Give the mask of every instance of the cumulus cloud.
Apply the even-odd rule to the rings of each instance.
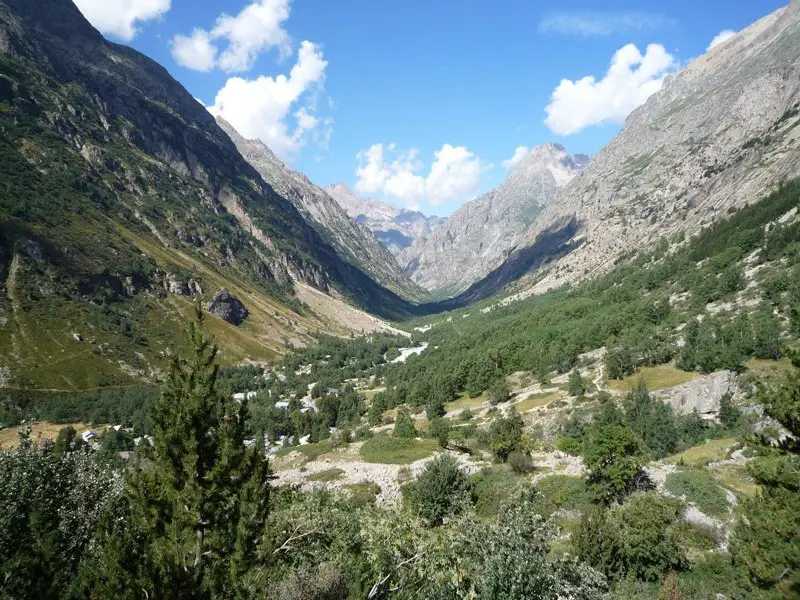
[[[517,166],[522,159],[529,153],[530,150],[531,149],[523,145],[516,148],[514,153],[512,157],[506,160],[502,161],[503,167],[507,169],[512,169]]]
[[[705,51],[708,51],[734,37],[738,33],[730,29],[726,29],[717,34],[713,39]]]
[[[209,31],[197,27],[189,36],[177,35],[172,38],[172,55],[178,64],[194,70],[207,71],[217,67],[226,72],[242,72],[251,69],[260,54],[272,48],[277,48],[283,58],[291,54],[291,38],[282,25],[289,17],[289,0],[258,0],[244,7],[235,17],[224,13],[219,16],[214,27]],[[225,47],[220,53],[220,45]]]
[[[548,14],[539,24],[539,31],[543,33],[553,33],[586,37],[594,37],[605,36],[633,31],[647,31],[661,29],[675,25],[674,20],[662,14],[638,11],[622,12],[565,11]]]
[[[128,42],[134,38],[137,32],[137,24],[160,17],[170,10],[171,0],[74,0],[77,6],[87,20],[102,33],[114,36]]]
[[[434,160],[427,175],[423,176],[423,165],[419,158],[419,150],[413,149],[404,153],[398,151],[394,142],[385,146],[379,143],[357,154],[356,188],[360,193],[391,196],[411,208],[418,208],[422,200],[437,206],[454,201],[466,201],[478,191],[481,173],[485,167],[481,160],[465,147],[445,144],[434,154]]]
[[[288,160],[306,144],[310,133],[315,131],[321,120],[313,114],[314,103],[309,101],[320,89],[324,82],[326,62],[320,49],[310,41],[303,41],[299,49],[297,59],[288,76],[282,74],[275,77],[261,76],[254,79],[231,77],[217,94],[214,103],[208,110],[214,115],[222,117],[245,137],[262,139],[281,159]],[[328,117],[325,121],[326,130],[323,134],[329,136],[332,122]]]
[[[617,51],[612,58],[610,67],[604,78],[598,81],[593,75],[574,81],[563,79],[553,92],[550,104],[545,108],[547,115],[544,123],[554,132],[561,135],[571,135],[593,125],[608,123],[622,123],[628,115],[662,87],[666,74],[677,65],[675,58],[659,44],[649,44],[643,56],[634,44],[628,44]]]

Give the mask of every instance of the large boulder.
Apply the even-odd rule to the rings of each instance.
[[[665,389],[654,391],[652,395],[671,405],[676,414],[687,414],[696,409],[701,416],[711,418],[716,415],[720,405],[720,399],[726,394],[737,395],[738,389],[738,375],[731,371],[720,371],[699,378],[689,382]]]
[[[241,324],[248,316],[248,311],[242,302],[223,288],[212,299],[207,308],[209,312],[230,323],[237,326]]]

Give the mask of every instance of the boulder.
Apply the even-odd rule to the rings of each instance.
[[[242,302],[223,288],[212,299],[207,308],[210,313],[236,326],[240,325],[248,316],[248,311]]]

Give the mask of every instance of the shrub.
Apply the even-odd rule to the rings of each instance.
[[[647,581],[656,581],[667,571],[682,569],[688,565],[683,548],[679,544],[672,525],[676,522],[682,511],[681,502],[652,493],[636,493],[623,505],[617,505],[610,509],[599,508],[584,514],[574,540],[575,548],[580,558],[602,571],[611,579],[620,580],[628,576]]]
[[[640,439],[627,427],[616,425],[607,425],[590,428],[584,447],[584,462],[589,472],[589,483],[600,501],[608,503],[615,501],[621,502],[624,497],[647,482],[642,470],[648,459],[647,451]]]
[[[556,442],[556,448],[560,451],[567,454],[575,456],[580,455],[583,451],[583,443],[577,438],[566,436],[560,436]]]
[[[537,491],[541,494],[543,510],[549,515],[560,509],[585,511],[592,506],[594,495],[587,486],[584,478],[575,476],[563,475],[551,475],[540,480],[535,486]]]
[[[394,436],[398,438],[404,438],[409,439],[417,437],[417,432],[412,419],[407,409],[401,408],[398,412],[394,428]]]
[[[578,370],[573,370],[570,374],[568,382],[568,393],[572,396],[581,396],[586,393],[586,385]]]
[[[717,483],[712,475],[704,470],[681,470],[667,474],[665,486],[673,495],[685,497],[687,501],[695,503],[700,510],[706,514],[713,516],[721,516],[728,513],[728,503],[725,492]]]
[[[440,525],[446,517],[461,513],[474,503],[474,492],[472,483],[466,474],[462,472],[453,456],[443,454],[435,458],[427,464],[422,472],[408,490],[407,498],[412,510],[432,526]]]
[[[517,452],[511,452],[508,457],[508,463],[512,471],[518,474],[528,474],[534,471],[534,467],[532,459],[529,453]]]

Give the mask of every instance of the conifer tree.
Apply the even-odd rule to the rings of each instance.
[[[244,446],[246,400],[239,404],[217,390],[216,347],[202,329],[204,316],[199,306],[188,331],[189,347],[185,355],[173,359],[168,382],[153,411],[155,441],[152,453],[129,478],[127,490],[127,513],[124,523],[115,523],[101,559],[104,571],[100,588],[105,593],[128,597],[131,590],[138,590],[136,597],[163,598],[202,598],[242,596],[243,577],[256,562],[258,544],[265,530],[268,511],[270,474],[261,439],[251,449]]]

